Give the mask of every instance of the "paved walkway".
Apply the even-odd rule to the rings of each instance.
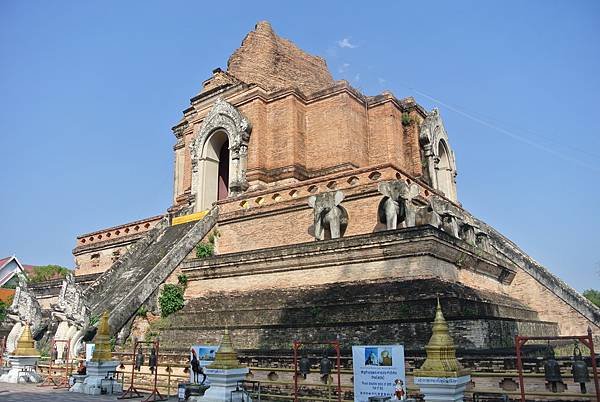
[[[78,393],[72,393],[65,389],[60,389],[56,390],[51,387],[38,387],[32,384],[12,384],[0,382],[0,401],[5,402],[53,402],[57,401],[64,402],[82,402],[86,401],[93,402],[118,401],[116,396],[90,396]],[[143,398],[129,399],[129,401],[138,402]],[[177,401],[177,397],[171,397],[169,401]]]

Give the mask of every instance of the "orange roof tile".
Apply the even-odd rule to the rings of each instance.
[[[14,289],[0,288],[0,301],[2,301],[6,303],[12,300],[13,295],[15,294],[15,290]]]

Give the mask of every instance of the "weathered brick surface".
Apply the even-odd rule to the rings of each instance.
[[[343,81],[324,91],[306,97],[293,90],[271,93],[255,87],[241,88],[237,87],[221,94],[229,102],[240,110],[252,124],[252,133],[249,140],[247,175],[252,189],[255,184],[281,185],[286,179],[305,180],[327,174],[337,170],[371,166],[385,162],[392,163],[416,177],[422,176],[417,126],[406,127],[402,126],[402,112],[410,110],[422,118],[420,109],[410,109],[391,95],[385,95],[374,104]],[[183,153],[177,153],[178,157],[184,157],[184,173],[176,187],[176,199],[191,188],[191,162],[189,145],[200,129],[203,121],[214,102],[213,98],[194,100],[189,116],[184,119],[188,128],[184,135],[186,147]]]
[[[259,84],[266,89],[273,90],[295,86],[303,92],[308,93],[316,91],[333,84],[333,79],[323,59],[308,54],[297,47],[291,42],[276,35],[268,22],[262,21],[257,24],[255,30],[250,32],[243,41],[241,47],[234,52],[228,62],[228,72],[243,82]]]
[[[342,189],[346,197],[341,205],[348,212],[348,226],[344,236],[371,233],[384,229],[377,219],[377,207],[384,196],[377,191],[378,183],[386,179],[396,178],[394,170],[373,169],[360,175],[356,172],[340,175],[336,178],[300,188],[278,192],[281,201],[273,201],[275,194],[261,195],[266,201],[259,206],[253,205],[251,210],[240,209],[237,202],[231,206],[223,205],[223,215],[219,222],[220,237],[218,241],[219,253],[224,254],[284,245],[290,245],[314,240],[313,231],[314,217],[313,210],[308,205],[308,197],[321,191],[333,191],[326,186],[334,184],[333,189]],[[227,211],[238,210],[235,216],[227,215]],[[294,198],[288,195],[293,191],[298,192]],[[354,186],[347,182],[352,179],[357,181]],[[248,219],[252,219],[250,225]]]
[[[189,302],[185,308],[170,318],[162,333],[168,347],[183,347],[192,337],[195,341],[214,342],[220,337],[224,324],[231,328],[241,349],[286,349],[293,339],[323,341],[339,337],[343,345],[400,342],[413,349],[423,347],[431,335],[430,321],[433,315],[436,294],[441,294],[454,339],[462,349],[511,348],[515,333],[537,335],[557,332],[556,324],[537,321],[537,314],[513,299],[473,289],[460,284],[435,280],[403,280],[382,280],[306,287],[300,279],[295,288],[236,291],[207,292]]]
[[[510,294],[514,295],[539,312],[542,319],[549,320],[559,323],[561,334],[585,334],[589,325],[596,334],[600,329],[600,309],[576,291],[535,261],[508,239],[494,229],[483,222],[479,221],[480,225],[489,231],[500,251],[514,262],[520,268],[509,289]]]
[[[589,325],[596,334],[600,329],[600,322],[592,323],[571,306],[561,299],[557,295],[551,288],[544,286],[523,270],[519,270],[513,282],[510,287],[510,291],[513,296],[521,300],[537,311],[541,319],[551,321],[558,322],[561,334],[581,335],[585,335]]]
[[[501,272],[507,269],[496,257],[479,252],[464,243],[435,228],[425,226],[319,242],[312,241],[304,244],[185,261],[180,268],[189,280],[185,295],[189,301],[184,309],[171,318],[162,333],[176,348],[195,338],[209,340],[219,335],[224,325],[236,330],[243,348],[256,349],[284,348],[294,337],[314,340],[339,335],[348,345],[370,342],[389,342],[400,339],[415,348],[423,346],[427,339],[435,295],[442,295],[448,320],[455,321],[452,328],[462,347],[478,349],[508,346],[515,333],[532,335],[557,332],[556,324],[539,321],[536,313],[523,304],[490,285],[491,291],[461,284],[462,271],[471,271],[473,278],[488,278],[497,282]]]

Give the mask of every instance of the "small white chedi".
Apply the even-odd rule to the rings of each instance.
[[[108,312],[104,312],[100,320],[97,332],[93,340],[95,347],[91,360],[86,363],[86,376],[82,383],[80,378],[76,378],[76,382],[70,391],[84,393],[90,395],[101,395],[104,387],[104,393],[122,393],[122,385],[116,381],[107,379],[107,374],[115,371],[120,362],[112,359],[110,340],[109,316]]]
[[[191,396],[187,401],[194,402],[220,402],[225,401],[238,402],[242,401],[242,395],[239,393],[231,393],[237,389],[238,382],[245,379],[246,375],[250,369],[241,365],[237,357],[237,354],[233,347],[231,339],[228,330],[226,329],[219,348],[215,356],[215,361],[205,368],[205,372],[210,382],[210,386],[203,396]],[[248,397],[245,397],[244,401],[249,401]]]
[[[41,376],[35,371],[37,367],[37,362],[40,357],[39,353],[34,346],[34,341],[29,324],[26,324],[18,341],[17,346],[8,359],[11,367],[8,373],[4,374],[0,377],[0,382],[18,383],[23,382],[38,383],[42,381]]]
[[[467,385],[470,381],[470,372],[462,367],[456,358],[455,347],[442,311],[440,303],[438,298],[432,332],[433,332],[429,342],[426,346],[427,359],[423,364],[420,369],[414,370],[414,382],[420,389],[423,394],[426,402],[432,401],[449,402],[462,402],[464,399],[464,393]]]

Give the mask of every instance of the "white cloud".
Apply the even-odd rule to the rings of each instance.
[[[359,82],[360,80],[360,75],[361,74],[357,73],[354,78],[355,83],[356,82]]]
[[[348,48],[352,49],[357,47],[359,46],[351,43],[349,38],[343,38],[343,39],[337,42],[339,47],[344,48]]]
[[[378,83],[381,85],[385,84],[386,82],[387,81],[383,78],[379,77],[378,79]]]
[[[347,71],[350,66],[350,64],[348,63],[343,63],[340,67],[339,65],[338,72],[341,74],[345,73]]]

